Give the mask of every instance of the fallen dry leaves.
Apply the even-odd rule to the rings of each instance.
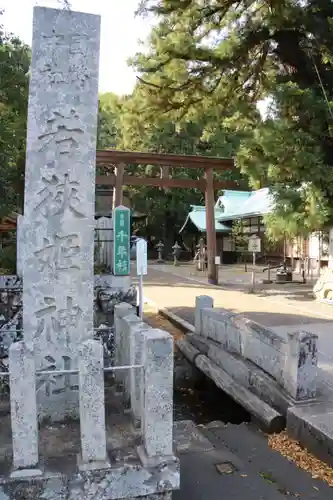
[[[312,478],[322,480],[328,483],[329,486],[333,487],[333,470],[330,466],[313,456],[310,452],[303,448],[301,446],[298,442],[290,438],[285,431],[284,431],[279,434],[275,434],[268,436],[268,443],[271,448],[279,452],[279,453],[290,461],[294,462],[297,466],[311,474]]]
[[[172,323],[167,319],[160,314],[156,313],[156,311],[145,306],[144,313],[144,321],[154,328],[157,328],[165,330],[170,333],[173,337],[175,341],[180,340],[184,335],[181,330]]]

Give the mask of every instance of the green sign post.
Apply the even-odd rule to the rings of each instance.
[[[113,224],[114,236],[113,259],[113,274],[124,276],[130,274],[130,209],[123,206],[118,206],[113,211]]]

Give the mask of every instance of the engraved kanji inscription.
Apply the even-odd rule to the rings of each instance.
[[[53,394],[60,394],[67,391],[78,391],[78,385],[73,380],[73,375],[64,373],[47,374],[43,375],[42,372],[37,378],[36,388],[38,392],[43,387],[45,391],[45,395],[49,397]],[[49,355],[44,357],[44,364],[40,371],[41,372],[45,371],[66,370],[71,370],[73,366],[71,358],[67,356],[61,356],[59,363],[53,356]]]
[[[37,320],[37,328],[35,338],[35,340],[39,340],[44,336],[46,341],[51,343],[55,336],[62,336],[68,346],[70,342],[70,328],[74,327],[79,328],[83,310],[76,304],[74,304],[73,298],[67,295],[66,302],[66,308],[57,309],[55,297],[44,297],[44,303],[34,312]]]
[[[44,238],[44,247],[34,253],[39,263],[39,271],[48,271],[54,272],[66,270],[79,270],[80,268],[79,264],[77,261],[77,257],[80,251],[79,238],[77,234],[64,235],[56,234],[51,238]]]
[[[88,35],[84,33],[70,34],[60,34],[54,33],[50,35],[43,34],[42,36],[44,45],[55,52],[62,50],[66,51],[69,54],[80,54],[85,56],[87,52],[85,48],[89,39]]]
[[[53,111],[52,115],[46,122],[45,131],[37,137],[41,143],[39,150],[44,151],[51,148],[55,148],[60,155],[65,155],[69,156],[76,151],[83,137],[85,128],[76,110],[72,108],[69,113],[65,113],[58,111]]]
[[[67,83],[76,83],[83,84],[90,76],[89,70],[87,64],[87,43],[89,39],[88,35],[84,34],[58,34],[54,33],[50,35],[42,35],[43,42],[46,52],[45,62],[41,69],[41,73],[45,75],[50,84]]]
[[[82,202],[79,195],[79,181],[71,180],[68,174],[64,175],[61,181],[57,175],[52,174],[50,178],[43,176],[42,180],[45,186],[37,195],[41,199],[35,208],[35,211],[40,212],[43,216],[47,218],[51,216],[64,214],[67,209],[74,215],[79,218],[84,218],[85,216],[82,206]]]

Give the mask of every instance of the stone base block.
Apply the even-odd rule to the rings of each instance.
[[[148,468],[161,466],[159,465],[163,464],[178,464],[178,459],[174,456],[164,456],[148,457],[145,449],[143,445],[140,445],[137,449],[138,455],[140,459],[143,466]]]
[[[77,470],[67,474],[63,472],[59,473],[45,471],[41,476],[13,478],[15,477],[0,478],[0,500],[6,500],[43,500],[47,499],[58,500],[80,500],[92,498],[97,498],[96,494],[98,491],[98,499],[103,500],[133,499],[162,500],[171,500],[171,493],[173,489],[178,489],[180,481],[179,464],[177,460],[171,464],[167,464],[163,467],[147,468],[142,467],[139,463],[127,464],[114,468],[95,470]]]
[[[110,469],[111,465],[109,461],[105,461],[101,462],[102,461],[95,462],[97,461],[87,462],[83,462],[82,457],[78,454],[77,460],[78,468],[80,472],[84,472],[101,470]]]
[[[329,404],[323,403],[299,405],[289,408],[287,415],[287,432],[289,436],[300,442],[300,444],[306,448],[319,458],[333,466],[333,404],[331,401]]]
[[[37,468],[29,468],[27,469],[21,469],[15,470],[10,474],[10,478],[13,479],[32,479],[36,477],[39,477],[43,475],[43,471],[41,469]]]
[[[2,452],[0,459],[0,500],[111,500],[124,499],[171,500],[171,491],[179,489],[180,479],[179,464],[178,460],[153,467],[144,467],[137,452],[137,447],[141,440],[140,431],[134,431],[130,416],[124,415],[121,402],[112,395],[112,391],[108,391],[106,413],[108,426],[107,439],[107,459],[110,463],[99,463],[81,464],[80,427],[78,420],[56,425],[45,425],[40,427],[40,454],[39,469],[17,470],[13,475],[12,462],[12,450],[9,413],[0,416],[0,448]]]

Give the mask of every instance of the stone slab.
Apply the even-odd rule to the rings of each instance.
[[[323,403],[300,405],[289,408],[287,415],[287,431],[290,436],[297,440],[310,451],[319,458],[327,462],[333,467],[333,403]]]
[[[205,331],[204,336],[220,344],[226,351],[240,355],[251,361],[271,375],[280,383],[284,383],[285,354],[286,348],[286,341],[275,332],[246,318],[242,315],[226,312],[222,313],[219,311],[204,309],[202,312],[202,327]]]
[[[11,479],[17,479],[24,480],[28,479],[31,480],[35,477],[39,477],[43,475],[43,471],[41,469],[37,468],[32,468],[30,469],[20,469],[12,472],[10,476]]]
[[[128,464],[108,470],[81,471],[69,476],[52,472],[44,472],[43,476],[35,477],[33,482],[14,478],[0,479],[0,500],[17,500],[21,498],[28,500],[43,500],[47,499],[58,500],[82,500],[82,498],[92,500],[96,498],[100,500],[112,500],[146,497],[150,495],[168,494],[174,489],[179,488],[180,480],[179,463],[176,459],[172,464],[165,463],[163,467],[149,468],[144,468],[138,464]]]
[[[255,394],[266,403],[274,408],[282,414],[286,416],[287,408],[293,404],[292,399],[286,395],[279,384],[269,375],[254,364],[238,355],[227,352],[217,343],[207,339],[203,339],[196,335],[187,335],[186,339],[199,349],[201,353],[206,355],[236,381]]]
[[[241,333],[238,328],[233,325],[230,320],[234,315],[234,313],[217,311],[212,309],[202,309],[201,316],[202,328],[203,336],[220,343],[226,349],[231,352],[234,352],[240,354],[242,349],[242,340]]]
[[[193,421],[190,420],[186,421],[179,421],[174,423],[174,433],[173,437],[175,454],[192,453],[202,453],[213,450],[213,446],[211,442],[200,432],[199,428],[195,425]]]

